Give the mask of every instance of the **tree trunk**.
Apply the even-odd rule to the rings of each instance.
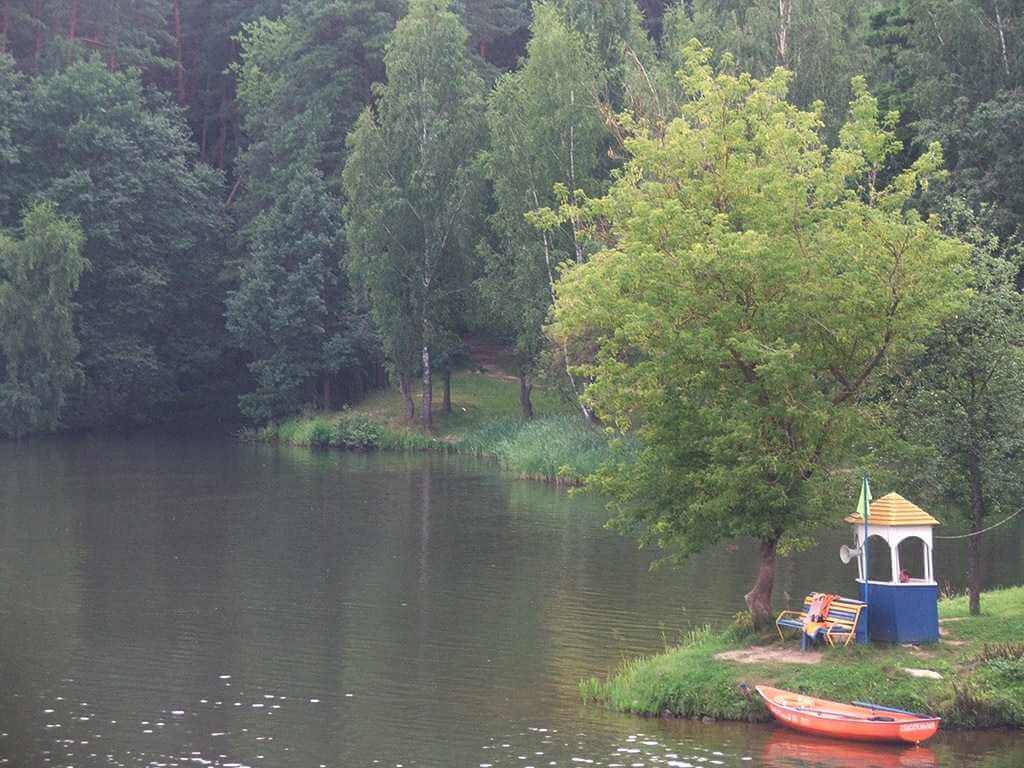
[[[971,451],[968,457],[968,473],[970,490],[971,532],[976,533],[982,530],[985,513],[985,502],[982,489],[982,480],[980,462],[975,451]],[[980,595],[981,583],[980,564],[981,560],[980,543],[980,536],[975,535],[968,538],[968,577],[969,611],[971,615],[978,615],[980,611]]]
[[[451,371],[445,371],[443,380],[444,384],[443,399],[443,412],[446,414],[452,414],[451,391]]]
[[[774,582],[776,562],[776,552],[780,536],[776,535],[771,538],[760,540],[760,560],[757,579],[753,587],[745,596],[745,601],[753,617],[755,628],[762,629],[772,624],[772,608],[771,601]]]
[[[5,53],[8,47],[7,42],[7,37],[9,32],[11,9],[11,0],[4,0],[2,10],[0,13],[0,53]]]
[[[181,12],[181,0],[174,0],[173,5],[173,15],[176,46],[176,73],[178,104],[184,107],[187,102],[185,86],[185,82],[183,58],[183,46]]]
[[[412,421],[415,417],[415,405],[412,397],[410,384],[408,375],[404,373],[398,373],[400,389],[403,399],[404,409],[404,413],[406,421]]]
[[[35,30],[34,37],[33,62],[35,72],[39,71],[41,53],[43,46],[43,31],[44,27],[43,14],[43,0],[35,0],[34,7]]]
[[[332,389],[331,374],[325,371],[324,375],[322,388],[323,396],[323,411],[330,411],[332,406]]]
[[[522,418],[527,420],[532,419],[534,415],[531,398],[532,384],[529,379],[529,375],[525,372],[521,372],[519,377],[520,389],[520,401]]]
[[[423,370],[423,387],[421,395],[421,422],[429,428],[432,424],[432,378],[431,357],[430,346],[424,345],[422,354]]]
[[[777,38],[777,62],[779,66],[788,66],[787,61],[789,45],[789,32],[791,27],[792,5],[794,0],[779,0],[779,26]]]
[[[71,41],[75,41],[77,37],[80,15],[80,0],[73,0],[69,12],[68,37]]]

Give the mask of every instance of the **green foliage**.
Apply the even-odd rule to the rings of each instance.
[[[769,713],[756,696],[746,699],[737,687],[741,681],[757,681],[802,693],[840,701],[864,700],[914,711],[930,712],[943,717],[945,727],[1019,727],[1024,725],[1024,683],[1019,675],[1019,647],[993,656],[991,645],[986,652],[983,636],[999,623],[1020,638],[1024,588],[1020,587],[985,594],[990,616],[970,617],[944,627],[961,645],[938,645],[924,659],[919,652],[896,645],[855,646],[820,651],[825,657],[820,664],[802,665],[781,662],[733,663],[715,656],[722,651],[744,650],[756,642],[758,651],[775,649],[778,643],[763,648],[753,635],[738,635],[732,628],[720,634],[702,628],[663,654],[627,661],[603,680],[592,678],[579,683],[582,698],[620,711],[735,720],[769,720]],[[923,664],[943,674],[941,681],[914,678],[900,671],[900,667],[919,667]],[[966,614],[966,603],[942,600],[939,615]]]
[[[374,317],[390,361],[407,388],[421,360],[429,376],[431,355],[439,356],[453,346],[466,287],[480,196],[479,175],[472,160],[484,143],[483,84],[472,65],[466,48],[467,32],[443,0],[414,0],[406,17],[396,26],[385,55],[387,84],[379,87],[373,108],[363,112],[349,138],[350,154],[343,173],[346,196],[346,233],[351,254],[350,270],[368,292]]]
[[[763,710],[757,702],[749,701],[738,694],[736,676],[728,665],[711,662],[711,656],[729,647],[727,642],[710,632],[702,632],[693,635],[685,642],[669,653],[626,661],[605,682],[594,679],[583,681],[579,687],[584,700],[602,704],[616,710],[639,714],[658,715],[666,712],[679,717],[707,717],[726,720],[764,720]]]
[[[1016,279],[1024,261],[1018,248],[1002,249],[997,239],[980,228],[969,210],[956,206],[951,213],[951,227],[971,243],[971,296],[966,308],[949,318],[927,339],[922,353],[907,361],[900,374],[893,400],[898,429],[906,442],[914,448],[902,465],[906,479],[915,479],[921,495],[958,511],[958,516],[974,530],[981,530],[992,513],[1011,512],[1019,503],[1021,459],[1024,443],[1024,355],[1019,344],[1024,335],[1024,298],[1017,288]],[[969,586],[976,595],[981,586],[978,548],[972,545]]]
[[[617,112],[625,106],[627,83],[638,62],[652,63],[653,48],[643,28],[643,19],[635,0],[551,0],[551,6],[558,9],[568,27],[583,36],[590,53],[595,57],[604,75],[600,82],[602,89],[597,95],[611,110]]]
[[[78,217],[85,235],[83,254],[91,265],[75,294],[76,328],[86,380],[80,394],[69,403],[64,421],[78,426],[145,422],[166,411],[203,401],[207,384],[219,370],[224,349],[219,253],[222,247],[221,176],[199,163],[179,112],[158,95],[144,92],[138,71],[111,72],[99,59],[92,59],[32,80],[27,86],[25,117],[17,139],[21,157],[3,186],[15,190],[18,200],[52,199],[62,213]]]
[[[52,202],[33,205],[24,215],[19,240],[0,232],[0,393],[0,432],[16,438],[30,432],[53,430],[57,427],[70,389],[81,383],[81,370],[77,360],[79,345],[75,336],[72,298],[87,264],[82,255],[83,233],[78,221],[61,217]]]
[[[327,409],[336,396],[343,401],[362,395],[369,373],[379,364],[378,341],[368,327],[366,308],[350,288],[344,260],[339,173],[344,161],[345,135],[370,97],[371,82],[383,76],[383,42],[402,4],[317,0],[295,4],[281,20],[261,19],[245,26],[240,37],[242,56],[236,71],[244,126],[252,142],[240,159],[247,179],[239,198],[242,240],[248,252],[237,289],[228,298],[227,326],[237,344],[251,354],[256,390],[240,398],[241,411],[257,423],[294,413],[316,398]]]
[[[19,138],[24,130],[23,124],[25,109],[22,80],[15,68],[13,59],[0,51],[0,179],[10,179],[19,161],[21,153]],[[9,183],[0,183],[0,222],[11,221],[16,212],[11,208],[14,201],[15,194]]]
[[[605,134],[596,102],[603,85],[600,63],[588,49],[584,36],[568,28],[553,5],[537,4],[534,8],[533,33],[522,68],[501,78],[490,95],[487,116],[492,146],[485,156],[486,172],[493,183],[497,210],[490,219],[496,243],[481,247],[485,274],[478,285],[490,314],[504,335],[514,342],[519,373],[525,377],[534,374],[545,343],[543,328],[551,305],[554,280],[561,261],[583,257],[573,227],[567,224],[549,231],[540,231],[527,221],[526,214],[535,209],[556,204],[555,185],[569,189],[573,201],[581,191],[593,194],[599,189],[598,173],[599,153]]]
[[[517,476],[542,480],[558,484],[573,485],[608,461],[612,450],[605,435],[584,423],[578,416],[569,415],[557,398],[543,390],[538,392],[539,417],[528,422],[517,417],[516,386],[513,382],[462,372],[455,375],[454,388],[457,394],[454,412],[436,424],[436,439],[400,423],[402,409],[392,393],[382,392],[349,409],[333,414],[308,414],[270,425],[256,433],[246,433],[242,438],[315,447],[333,447],[351,450],[418,451],[425,450],[458,453],[495,459]]]
[[[350,450],[358,450],[363,451],[381,447],[385,436],[385,429],[364,415],[358,414],[353,414],[336,422],[334,433],[331,438],[331,445]]]
[[[785,99],[789,75],[780,69],[765,81],[713,71],[708,50],[693,44],[680,77],[692,99],[662,137],[638,130],[626,145],[632,157],[606,197],[587,207],[608,247],[585,264],[567,267],[558,285],[552,336],[590,351],[575,369],[591,381],[584,398],[608,426],[639,438],[638,460],[606,467],[589,484],[615,498],[619,528],[681,557],[722,539],[745,535],[760,539],[771,551],[786,534],[801,533],[830,515],[848,480],[835,474],[861,442],[873,436],[871,412],[864,400],[877,384],[882,364],[905,354],[961,302],[966,247],[905,206],[913,193],[937,173],[942,153],[935,146],[888,186],[877,186],[878,171],[898,145],[860,81],[838,146],[830,150],[822,138],[820,115],[797,109]],[[767,620],[769,592],[756,601],[759,623]]]
[[[253,439],[265,442],[279,442],[296,446],[316,448],[338,448],[357,451],[369,451],[374,450],[399,451],[444,450],[444,445],[419,433],[396,429],[377,422],[365,415],[357,412],[344,411],[336,414],[313,416],[300,416],[277,423],[271,423],[251,435]]]
[[[491,422],[466,434],[455,445],[459,452],[496,457],[507,468],[520,476],[573,484],[592,473],[609,460],[611,453],[606,436],[585,424],[577,415],[540,418],[528,421],[511,420]]]
[[[727,54],[740,70],[761,78],[768,78],[776,67],[784,67],[793,73],[789,97],[798,106],[810,110],[818,100],[827,106],[826,118],[832,129],[838,129],[844,107],[852,96],[850,84],[852,78],[867,71],[871,61],[867,40],[867,10],[877,4],[846,0],[742,0],[726,3],[709,0],[694,0],[686,10],[682,4],[668,16],[666,50],[679,49],[693,36],[723,55]]]
[[[1024,126],[1021,104],[1024,85],[1024,58],[1017,54],[1024,42],[1021,5],[1013,3],[989,3],[976,0],[907,0],[899,4],[884,21],[880,20],[874,42],[877,53],[874,80],[887,89],[887,102],[907,112],[905,131],[914,140],[911,151],[940,140],[947,154],[951,184],[940,192],[963,197],[978,211],[985,212],[985,225],[1002,238],[1013,237],[1024,209],[1024,202],[1019,191],[1020,149]],[[944,207],[942,199],[931,201],[938,209]]]

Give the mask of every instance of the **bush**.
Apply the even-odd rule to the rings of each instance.
[[[380,448],[384,437],[384,428],[362,414],[351,414],[341,419],[335,424],[334,433],[331,438],[331,445],[349,450],[366,451]]]

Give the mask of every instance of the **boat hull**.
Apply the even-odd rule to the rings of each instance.
[[[898,742],[918,744],[930,738],[938,731],[940,718],[852,705],[848,705],[798,694],[765,686],[758,686],[757,690],[774,718],[784,725],[800,732],[848,740],[878,742]]]

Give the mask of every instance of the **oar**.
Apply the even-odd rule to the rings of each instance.
[[[866,717],[845,714],[827,710],[818,709],[807,707],[790,707],[796,710],[816,714],[820,716],[826,715],[830,718],[840,718],[860,722],[896,722],[895,718],[886,717],[882,716]]]
[[[890,712],[909,715],[924,719],[931,717],[931,716],[896,708],[879,705],[867,702],[854,701],[850,704],[857,706],[868,708],[875,710]]]

